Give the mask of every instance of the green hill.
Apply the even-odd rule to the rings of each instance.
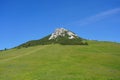
[[[87,45],[89,44],[85,41],[87,40],[83,40],[82,38],[71,39],[67,39],[66,37],[58,37],[58,40],[54,39],[52,40],[48,40],[50,36],[50,35],[47,36],[41,39],[37,40],[32,40],[18,46],[16,48],[28,47],[33,46],[39,45],[43,45],[56,44],[69,45]]]
[[[120,44],[116,43],[108,42],[106,42],[88,41],[89,46],[81,45],[62,45],[56,44],[46,45],[42,45],[25,48],[17,49],[17,48],[0,52],[0,80],[120,80]]]

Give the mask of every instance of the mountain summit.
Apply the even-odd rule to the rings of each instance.
[[[29,41],[23,44],[22,44],[19,46],[17,47],[26,47],[38,45],[42,45],[55,44],[70,45],[88,45],[86,41],[84,41],[86,40],[80,37],[76,35],[78,34],[76,34],[69,30],[62,28],[57,28],[53,33],[43,38],[42,39]]]
[[[49,39],[49,40],[56,39],[59,37],[63,37],[67,36],[69,40],[70,39],[74,39],[79,37],[74,33],[66,29],[62,28],[57,28],[54,33],[52,33]]]

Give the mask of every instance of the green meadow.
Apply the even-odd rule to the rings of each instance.
[[[120,44],[118,43],[108,42],[88,41],[89,46],[85,45],[58,45],[60,44],[44,45],[36,46],[25,48],[17,49],[17,48],[4,51],[0,51],[0,80],[120,80]]]

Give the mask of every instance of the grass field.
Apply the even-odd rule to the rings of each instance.
[[[51,45],[37,46],[26,48],[17,49],[13,49],[5,51],[0,52],[0,80],[120,80],[120,44],[116,43],[109,42],[105,42],[89,41],[89,45],[87,46],[78,46],[80,45],[72,46],[68,45],[64,46],[56,44],[57,45]]]

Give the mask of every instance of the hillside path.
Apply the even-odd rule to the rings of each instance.
[[[20,55],[22,54],[9,58],[0,60],[0,62],[4,62],[8,61],[19,58],[25,56],[29,55],[42,49],[46,47],[47,46],[43,46],[43,47],[30,51],[32,52],[27,52],[27,53]]]

